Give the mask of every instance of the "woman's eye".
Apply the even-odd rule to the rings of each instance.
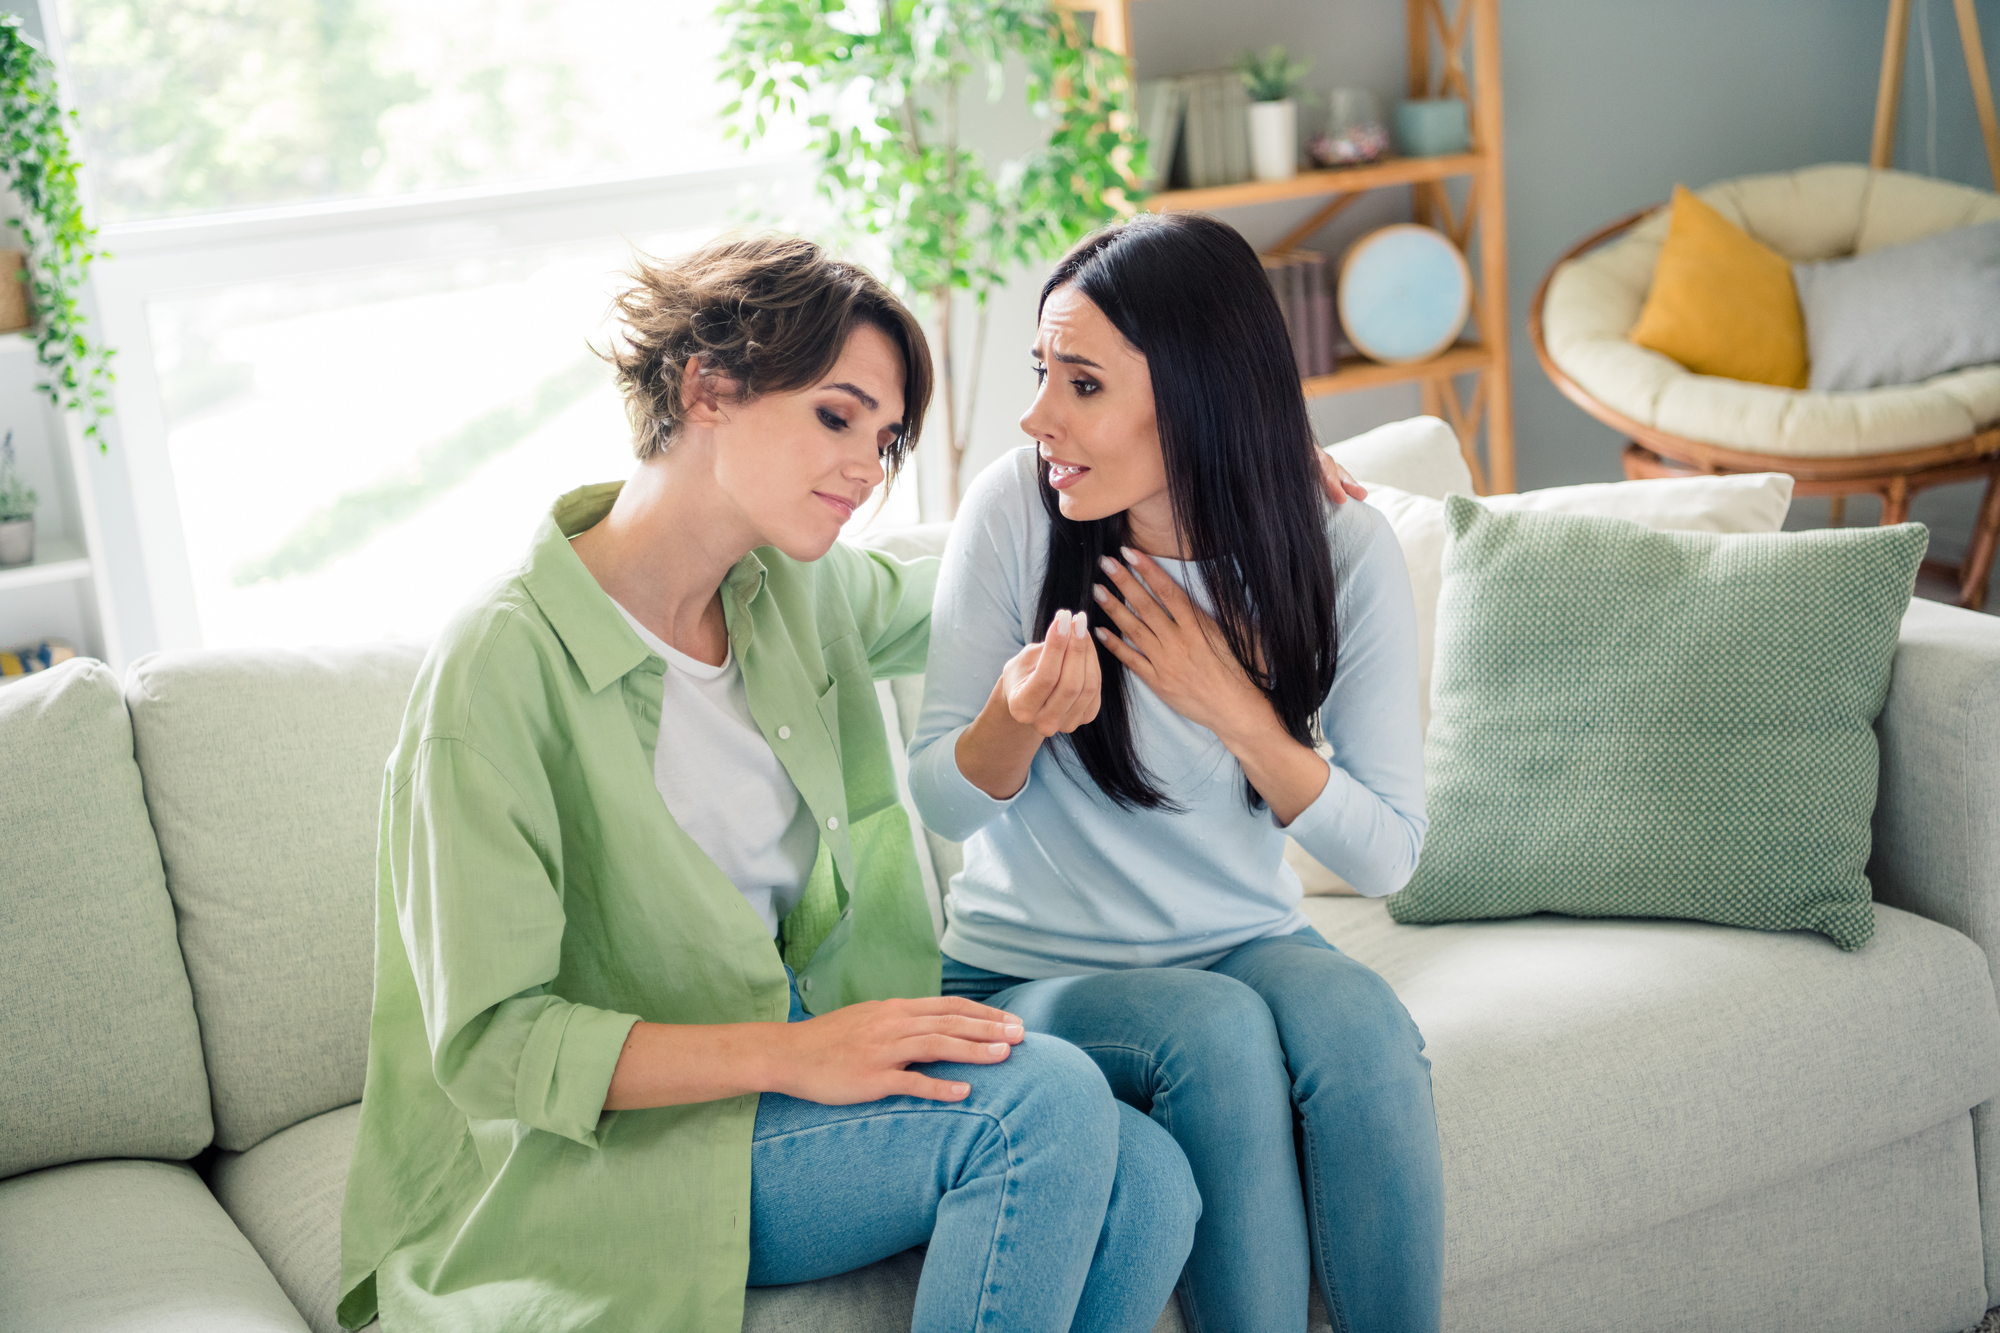
[[[823,407],[817,409],[817,414],[822,424],[831,430],[839,431],[845,429],[848,423],[834,412]]]
[[[1071,383],[1079,397],[1092,396],[1101,386],[1095,381],[1086,377],[1073,379]]]
[[[1045,364],[1035,364],[1031,367],[1036,377],[1038,386],[1045,383],[1047,375],[1047,369]]]

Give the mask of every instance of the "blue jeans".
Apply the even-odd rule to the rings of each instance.
[[[1159,1318],[1192,1243],[1201,1204],[1183,1153],[1159,1127],[1114,1099],[1092,1060],[1062,1040],[1032,1033],[999,1065],[927,1064],[914,1069],[971,1084],[969,1097],[955,1104],[900,1096],[852,1106],[828,1106],[768,1092],[761,1097],[753,1135],[749,1286],[789,1285],[850,1271],[918,1245],[929,1243],[917,1294],[912,1333],[1084,1333],[1147,1333]],[[794,992],[792,1021],[806,1018]]]
[[[1307,929],[1241,946],[1208,968],[1142,968],[1028,982],[944,959],[944,993],[983,1000],[1017,1014],[1031,1030],[1060,1036],[1093,1057],[1120,1100],[1147,1111],[1183,1147],[1200,1191],[1203,1209],[1181,1288],[1183,1313],[1193,1333],[1303,1328],[1310,1270],[1317,1274],[1333,1327],[1341,1333],[1428,1333],[1440,1324],[1442,1254],[1442,1180],[1430,1075],[1421,1035],[1387,982]]]

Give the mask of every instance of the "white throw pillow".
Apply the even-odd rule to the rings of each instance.
[[[1501,512],[1533,511],[1587,514],[1623,518],[1656,530],[1728,533],[1762,533],[1779,531],[1788,511],[1794,480],[1781,472],[1588,484],[1485,497],[1481,503]],[[1367,501],[1387,517],[1403,549],[1410,576],[1416,611],[1421,722],[1427,732],[1430,713],[1430,692],[1445,539],[1442,499],[1414,493],[1391,484],[1373,483]],[[1293,843],[1287,847],[1287,861],[1299,872],[1308,894],[1341,894],[1353,891]]]
[[[1371,487],[1378,484],[1439,500],[1449,493],[1471,494],[1473,489],[1471,474],[1463,458],[1457,436],[1446,423],[1436,417],[1420,416],[1382,426],[1328,447],[1328,452],[1358,480]]]

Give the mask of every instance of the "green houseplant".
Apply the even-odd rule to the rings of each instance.
[[[779,115],[804,117],[820,157],[818,187],[834,215],[884,244],[895,281],[920,300],[934,331],[951,507],[956,508],[959,475],[975,404],[989,297],[1018,266],[1055,257],[1091,229],[1132,211],[1145,148],[1133,125],[1129,72],[1124,58],[1095,46],[1079,31],[1073,15],[1040,0],[723,0],[717,14],[727,33],[720,77],[741,92],[727,110],[735,136],[747,143]],[[1000,96],[1009,66],[1024,69],[1029,110],[1048,127],[1046,140],[1020,158],[990,164],[961,138],[962,93],[982,75],[991,101]],[[964,294],[978,309],[970,357],[959,360],[952,341],[952,305]]]
[[[1275,45],[1262,52],[1248,51],[1239,56],[1237,66],[1252,103],[1249,118],[1253,174],[1259,180],[1285,180],[1296,174],[1298,155],[1297,107],[1296,95],[1301,79],[1310,67],[1308,62],[1294,62],[1283,45]]]
[[[17,232],[29,259],[21,278],[27,282],[38,327],[35,336],[43,378],[38,387],[59,410],[80,413],[86,437],[105,447],[99,427],[110,411],[111,353],[89,333],[79,304],[89,266],[100,254],[92,245],[96,230],[85,223],[77,179],[79,164],[72,154],[64,120],[74,121],[75,113],[63,111],[57,96],[53,63],[23,28],[19,14],[0,14],[0,175],[19,201],[20,215],[7,223]]]
[[[0,444],[0,567],[27,563],[33,559],[35,530],[34,517],[38,501],[37,493],[22,480],[17,469],[12,430],[8,430]]]

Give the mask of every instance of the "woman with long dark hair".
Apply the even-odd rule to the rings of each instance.
[[[949,543],[934,610],[926,706],[912,749],[912,790],[928,824],[967,845],[964,871],[953,880],[943,962],[945,992],[995,1004],[1091,1053],[1121,1099],[1149,1112],[1187,1152],[1204,1205],[1180,1292],[1191,1329],[1260,1331],[1303,1327],[1311,1272],[1317,1273],[1336,1330],[1433,1330],[1440,1316],[1441,1167],[1423,1039],[1386,982],[1324,941],[1299,910],[1301,883],[1282,861],[1287,834],[1366,895],[1390,894],[1413,873],[1425,831],[1412,598],[1400,550],[1385,520],[1362,504],[1327,505],[1287,332],[1257,257],[1236,232],[1211,218],[1146,216],[1092,236],[1065,258],[1043,288],[1035,361],[1042,385],[1022,427],[1037,442],[995,463],[974,482]],[[1044,629],[1083,613],[1096,623],[1098,711],[1066,735],[1036,722],[1027,658]]]

